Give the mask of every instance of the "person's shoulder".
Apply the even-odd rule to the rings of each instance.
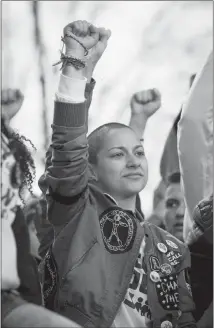
[[[147,223],[149,227],[152,232],[156,237],[158,240],[159,238],[161,243],[163,241],[170,246],[176,249],[176,246],[181,250],[185,251],[187,249],[187,245],[186,245],[181,241],[171,234],[165,230],[153,224],[148,222],[149,223]]]

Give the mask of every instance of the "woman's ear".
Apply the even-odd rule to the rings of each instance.
[[[89,179],[96,181],[98,181],[97,174],[96,173],[96,169],[94,165],[89,163]]]

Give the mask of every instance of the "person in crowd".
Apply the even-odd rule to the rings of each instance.
[[[165,223],[165,227],[167,231],[180,240],[183,241],[183,223],[185,211],[185,205],[184,198],[181,186],[181,183],[180,172],[173,172],[168,178],[168,183],[165,194],[165,214],[164,219]]]
[[[42,286],[45,306],[69,318],[86,327],[185,327],[196,327],[192,313],[194,306],[191,294],[187,286],[184,273],[190,266],[190,255],[187,247],[167,232],[143,220],[136,208],[136,196],[146,185],[148,172],[147,163],[142,142],[131,127],[118,123],[109,123],[99,127],[87,137],[88,108],[92,94],[88,94],[86,100],[84,96],[86,84],[105,49],[111,33],[103,28],[96,28],[85,21],[78,21],[67,25],[64,29],[65,54],[61,56],[62,72],[56,97],[53,124],[51,163],[46,166],[46,171],[40,182],[41,189],[46,191],[48,206],[48,219],[54,227],[55,240],[42,262]],[[147,90],[142,96],[141,103],[154,108],[160,100],[160,94],[154,90]]]
[[[193,228],[188,237],[187,243],[191,252],[191,263],[190,278],[193,297],[196,307],[193,313],[196,320],[198,328],[209,328],[213,327],[213,194],[207,199],[203,200],[194,208],[193,217],[194,221]]]
[[[165,229],[164,214],[165,216],[165,195],[166,185],[162,178],[154,192],[153,203],[153,211],[151,215],[147,218],[148,222],[149,222],[158,226],[163,229]]]
[[[15,217],[12,224],[11,224],[17,245],[18,273],[20,280],[19,292],[25,300],[38,304],[42,304],[41,290],[38,278],[37,267],[36,263],[30,253],[29,237],[25,220],[22,208],[24,202],[24,192],[27,186],[30,192],[32,193],[32,185],[35,174],[35,165],[31,154],[26,145],[27,143],[32,144],[29,140],[13,131],[9,125],[10,120],[14,117],[21,107],[24,97],[18,90],[2,90],[2,116],[1,120],[2,142],[2,165],[5,170],[9,167],[7,175],[2,173],[2,217],[4,217],[9,209],[14,211],[14,215]],[[13,196],[13,190],[18,191],[19,197],[14,199],[16,205],[14,205],[12,200]],[[11,185],[11,190],[9,187],[9,182]],[[20,202],[18,205],[18,198]],[[10,201],[12,205],[10,207]]]
[[[160,107],[161,103],[159,98],[157,98],[156,102],[153,102],[153,107],[148,104],[142,103],[142,99],[144,99],[145,91],[143,90],[133,94],[130,101],[131,115],[129,125],[139,136],[143,142],[143,137],[146,126],[149,119]],[[45,215],[41,225],[37,228],[37,235],[40,241],[39,253],[42,259],[46,254],[54,239],[54,230],[51,225],[48,221]],[[90,91],[94,86],[95,82],[93,79],[90,83],[87,81],[85,93],[85,99]],[[136,208],[140,213],[144,217],[141,207],[141,202],[139,193],[136,198]],[[46,157],[46,168],[50,165],[52,151],[50,146],[47,152]],[[158,92],[158,90],[154,91],[156,89],[153,89],[153,92]]]
[[[34,161],[26,145],[27,139],[12,131],[8,124],[10,120],[19,110],[23,100],[20,92],[11,89],[2,91],[1,143],[1,168],[2,172],[1,187],[1,198],[2,254],[1,296],[1,324],[2,328],[31,327],[77,327],[78,325],[40,306],[42,304],[41,291],[37,271],[37,266],[33,258],[30,253],[30,244],[28,230],[22,210],[24,203],[23,193],[27,187],[31,193],[35,170]]]
[[[42,219],[42,207],[40,197],[33,195],[27,201],[25,206],[23,210],[28,229],[30,241],[30,246],[31,254],[33,255],[37,262],[37,264],[39,264],[41,259],[38,253],[39,246],[40,244],[37,235],[37,231],[36,227],[40,226],[40,223]]]

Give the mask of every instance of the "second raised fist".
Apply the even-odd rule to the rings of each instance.
[[[160,92],[156,89],[151,89],[147,90],[144,90],[136,93],[132,96],[131,103],[131,108],[132,114],[142,114],[147,118],[153,115],[161,106],[161,96]]]

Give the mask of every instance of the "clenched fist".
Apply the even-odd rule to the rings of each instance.
[[[20,109],[23,103],[24,99],[24,97],[20,90],[16,89],[3,89],[1,92],[1,100],[2,112],[2,116],[6,121],[10,121],[17,113]]]
[[[72,53],[70,54],[78,53],[81,57],[84,56],[84,49],[80,43],[86,48],[89,52],[89,58],[96,59],[93,57],[100,58],[107,45],[107,42],[111,34],[110,30],[103,28],[97,28],[91,24],[86,21],[81,21],[79,20],[67,25],[63,30],[66,49],[66,54]],[[71,37],[67,36],[70,35]],[[81,43],[76,42],[78,41]]]
[[[66,54],[67,54],[71,53],[72,55],[76,54],[81,57],[83,57],[85,52],[83,47],[82,47],[80,43],[88,50],[90,49],[98,42],[99,38],[99,34],[97,28],[96,28],[91,24],[85,21],[79,21],[81,20],[70,23],[66,26],[63,31],[64,35],[64,40],[66,48]],[[71,37],[68,36],[70,35]]]
[[[64,35],[64,40],[66,49],[65,54],[73,56],[82,59],[85,54],[85,49],[87,49],[88,53],[87,57],[85,57],[87,63],[84,74],[90,82],[95,67],[105,50],[107,46],[108,40],[111,35],[111,31],[106,29],[102,27],[98,28],[89,23],[85,21],[76,21],[66,26],[63,31]]]
[[[132,115],[138,114],[142,114],[147,118],[148,118],[154,114],[161,106],[161,96],[160,92],[156,89],[148,89],[150,90],[146,90],[138,92],[133,95],[131,99],[131,107]]]

